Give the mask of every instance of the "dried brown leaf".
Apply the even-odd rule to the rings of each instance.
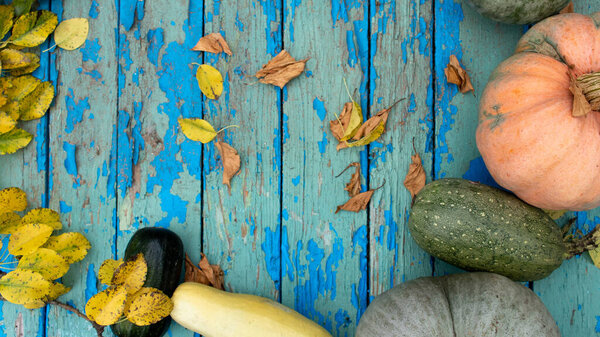
[[[447,67],[444,71],[448,82],[458,85],[460,92],[464,94],[470,91],[474,91],[470,78],[466,71],[461,67],[459,61],[455,55],[451,55],[450,60]]]
[[[335,138],[340,142],[344,136],[345,130],[347,130],[348,126],[350,122],[353,106],[353,102],[347,102],[344,106],[342,111],[338,119],[330,121],[330,129]]]
[[[353,197],[344,204],[338,206],[335,213],[337,214],[340,210],[355,212],[357,213],[362,210],[365,210],[372,197],[373,193],[381,188],[385,185],[385,180],[382,185],[374,189],[364,192],[358,194]]]
[[[219,265],[211,265],[205,255],[201,253],[202,258],[199,264],[200,268],[196,267],[186,253],[185,266],[185,282],[194,282],[208,285],[221,290],[224,290],[224,273]]]
[[[223,37],[220,33],[211,33],[201,38],[197,43],[191,50],[198,51],[202,51],[209,52],[217,54],[218,53],[224,52],[228,55],[233,55],[227,43]]]
[[[582,89],[574,75],[569,72],[569,75],[571,80],[569,89],[574,96],[573,102],[572,113],[572,117],[580,117],[586,115],[593,110]]]
[[[404,180],[404,184],[410,193],[413,199],[418,193],[426,184],[426,174],[424,170],[420,156],[417,154],[411,155],[412,162],[409,167],[409,170]]]
[[[283,50],[260,69],[255,75],[255,77],[259,78],[259,82],[267,84],[271,84],[282,88],[292,79],[300,75],[304,71],[306,63],[308,59],[298,61],[294,58],[286,51]]]
[[[559,13],[560,14],[574,13],[574,4],[572,0],[567,6],[562,9]]]
[[[224,142],[216,142],[216,146],[221,156],[222,161],[224,169],[223,173],[223,177],[222,181],[224,185],[227,185],[229,189],[229,193],[231,194],[231,187],[230,182],[233,176],[237,175],[239,173],[241,161],[239,156],[237,150],[232,147],[228,144]]]
[[[351,164],[347,167],[355,167],[356,169],[351,178],[350,182],[346,185],[345,189],[348,193],[350,197],[353,197],[359,194],[361,190],[360,177],[360,162],[356,162]]]

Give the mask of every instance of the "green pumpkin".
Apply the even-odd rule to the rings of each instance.
[[[510,24],[527,24],[536,22],[555,14],[565,7],[566,7],[570,0],[466,0],[471,5],[481,14],[493,20]]]
[[[466,273],[449,276],[421,278],[401,284],[375,298],[360,320],[355,337],[482,337],[560,337],[560,333],[554,320],[539,298],[528,288],[505,277],[490,273]]]

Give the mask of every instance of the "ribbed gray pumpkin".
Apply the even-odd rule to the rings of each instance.
[[[362,316],[355,337],[518,337],[560,337],[560,333],[553,318],[538,297],[528,288],[505,277],[496,274],[479,272],[459,274],[441,277],[430,277],[418,279],[401,284],[375,298]]]
[[[512,24],[527,24],[536,22],[557,13],[567,5],[570,0],[468,0],[466,1],[476,8],[479,13],[496,21]]]

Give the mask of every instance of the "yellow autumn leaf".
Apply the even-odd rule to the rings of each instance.
[[[9,48],[5,48],[7,49],[0,50],[0,60],[2,64],[2,69],[7,70],[25,67],[29,65],[36,61],[30,57],[36,54],[21,52],[21,51]]]
[[[28,53],[26,54],[30,54],[30,56],[33,60],[33,62],[29,65],[25,67],[13,69],[9,71],[11,76],[17,77],[23,75],[30,74],[40,67],[40,63],[39,58],[36,54]]]
[[[543,211],[554,220],[556,220],[562,217],[567,211],[568,210],[548,210],[544,209]]]
[[[13,212],[6,212],[0,214],[0,234],[10,234],[16,230],[21,224],[20,219],[21,221],[21,217],[17,214]]]
[[[8,99],[8,103],[1,108],[0,111],[4,111],[16,120],[20,118],[21,108],[21,101],[37,89],[37,87],[41,84],[40,80],[30,75],[24,75],[26,76],[14,77],[0,77],[0,87],[5,88],[4,92]]]
[[[2,38],[9,32],[13,25],[14,13],[14,7],[11,5],[1,5],[0,8],[0,38]]]
[[[115,270],[111,283],[114,286],[123,286],[129,294],[135,293],[142,288],[146,280],[147,268],[147,264],[143,254],[139,253],[134,257],[126,261]]]
[[[17,123],[11,116],[4,112],[0,112],[0,134],[6,133],[10,131],[16,127]]]
[[[53,228],[44,224],[25,224],[16,229],[10,237],[8,247],[8,251],[13,255],[17,256],[26,255],[32,253],[44,244],[52,234]]]
[[[33,137],[31,134],[26,131],[19,128],[15,128],[10,131],[6,133],[0,135],[0,155],[10,154],[14,153],[20,149],[25,147],[29,144]]]
[[[140,326],[144,326],[156,323],[170,314],[173,308],[173,304],[170,298],[161,291],[155,288],[145,287],[134,294],[128,302],[128,304],[124,313],[128,320],[134,324]]]
[[[100,325],[105,326],[111,325],[117,322],[122,315],[124,311],[126,299],[128,294],[126,289],[123,287],[111,287],[97,294],[90,298],[85,307],[85,312],[88,318]]]
[[[196,74],[196,78],[198,82],[200,89],[205,96],[210,99],[218,99],[223,91],[223,79],[221,73],[215,68],[207,64],[203,64],[198,67]]]
[[[37,208],[29,211],[21,220],[21,224],[34,223],[38,223],[45,224],[51,227],[55,230],[59,230],[62,229],[62,224],[60,221],[60,215],[55,211],[51,209],[45,208]]]
[[[37,86],[35,90],[21,101],[20,108],[20,120],[27,121],[42,118],[48,110],[54,98],[54,87],[52,83],[48,81],[46,81]]]
[[[589,251],[590,256],[594,264],[597,268],[600,268],[600,247],[598,247],[594,249]]]
[[[123,260],[106,259],[102,264],[99,269],[98,274],[99,281],[107,285],[112,285],[112,279],[115,272],[123,263]]]
[[[31,12],[20,16],[15,22],[13,28],[12,35],[9,41],[14,45],[22,47],[35,47],[43,43],[56,27],[58,22],[57,15],[49,11],[41,10],[42,11]]]
[[[353,137],[362,124],[363,118],[362,110],[359,104],[352,100],[352,108],[348,125],[344,132],[343,136],[339,141],[345,141]]]
[[[29,270],[15,270],[3,276],[0,280],[0,294],[7,300],[12,303],[19,304],[23,304],[41,299],[49,294],[51,286],[51,282],[47,280],[40,274]]]
[[[44,307],[47,303],[57,299],[59,297],[69,292],[70,288],[66,287],[60,283],[56,282],[51,285],[49,294],[42,299],[37,300],[23,304],[26,309],[38,309]]]
[[[0,190],[0,209],[4,212],[20,212],[25,210],[27,206],[27,202],[26,193],[20,189],[16,187],[11,187]]]
[[[48,280],[55,280],[63,276],[69,270],[69,264],[56,252],[50,249],[44,248],[39,248],[31,254],[24,255],[18,262],[17,269],[30,270],[38,273]]]
[[[385,122],[381,122],[376,128],[372,130],[372,132],[366,135],[362,138],[356,141],[350,142],[342,142],[337,146],[337,150],[349,147],[354,147],[361,146],[369,144],[377,139],[382,135],[385,130]]]
[[[203,143],[207,143],[211,141],[216,137],[217,133],[210,123],[203,119],[197,118],[179,118],[178,121],[183,132],[186,137],[190,139],[195,141],[199,141]]]
[[[84,44],[87,38],[89,31],[89,21],[85,18],[74,18],[72,19],[64,20],[57,26],[54,32],[54,40],[56,45],[65,50],[73,50],[78,48]]]
[[[76,232],[70,232],[55,236],[51,236],[47,241],[43,247],[54,250],[64,258],[70,264],[78,262],[84,259],[88,251],[91,247],[90,243],[83,234]]]

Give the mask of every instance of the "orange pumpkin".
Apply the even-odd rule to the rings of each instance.
[[[520,40],[515,54],[498,66],[491,76],[480,101],[479,124],[477,131],[477,145],[491,174],[500,185],[512,191],[523,200],[537,207],[556,210],[585,210],[600,206],[600,12],[589,16],[578,14],[563,14],[548,18],[531,28]]]

